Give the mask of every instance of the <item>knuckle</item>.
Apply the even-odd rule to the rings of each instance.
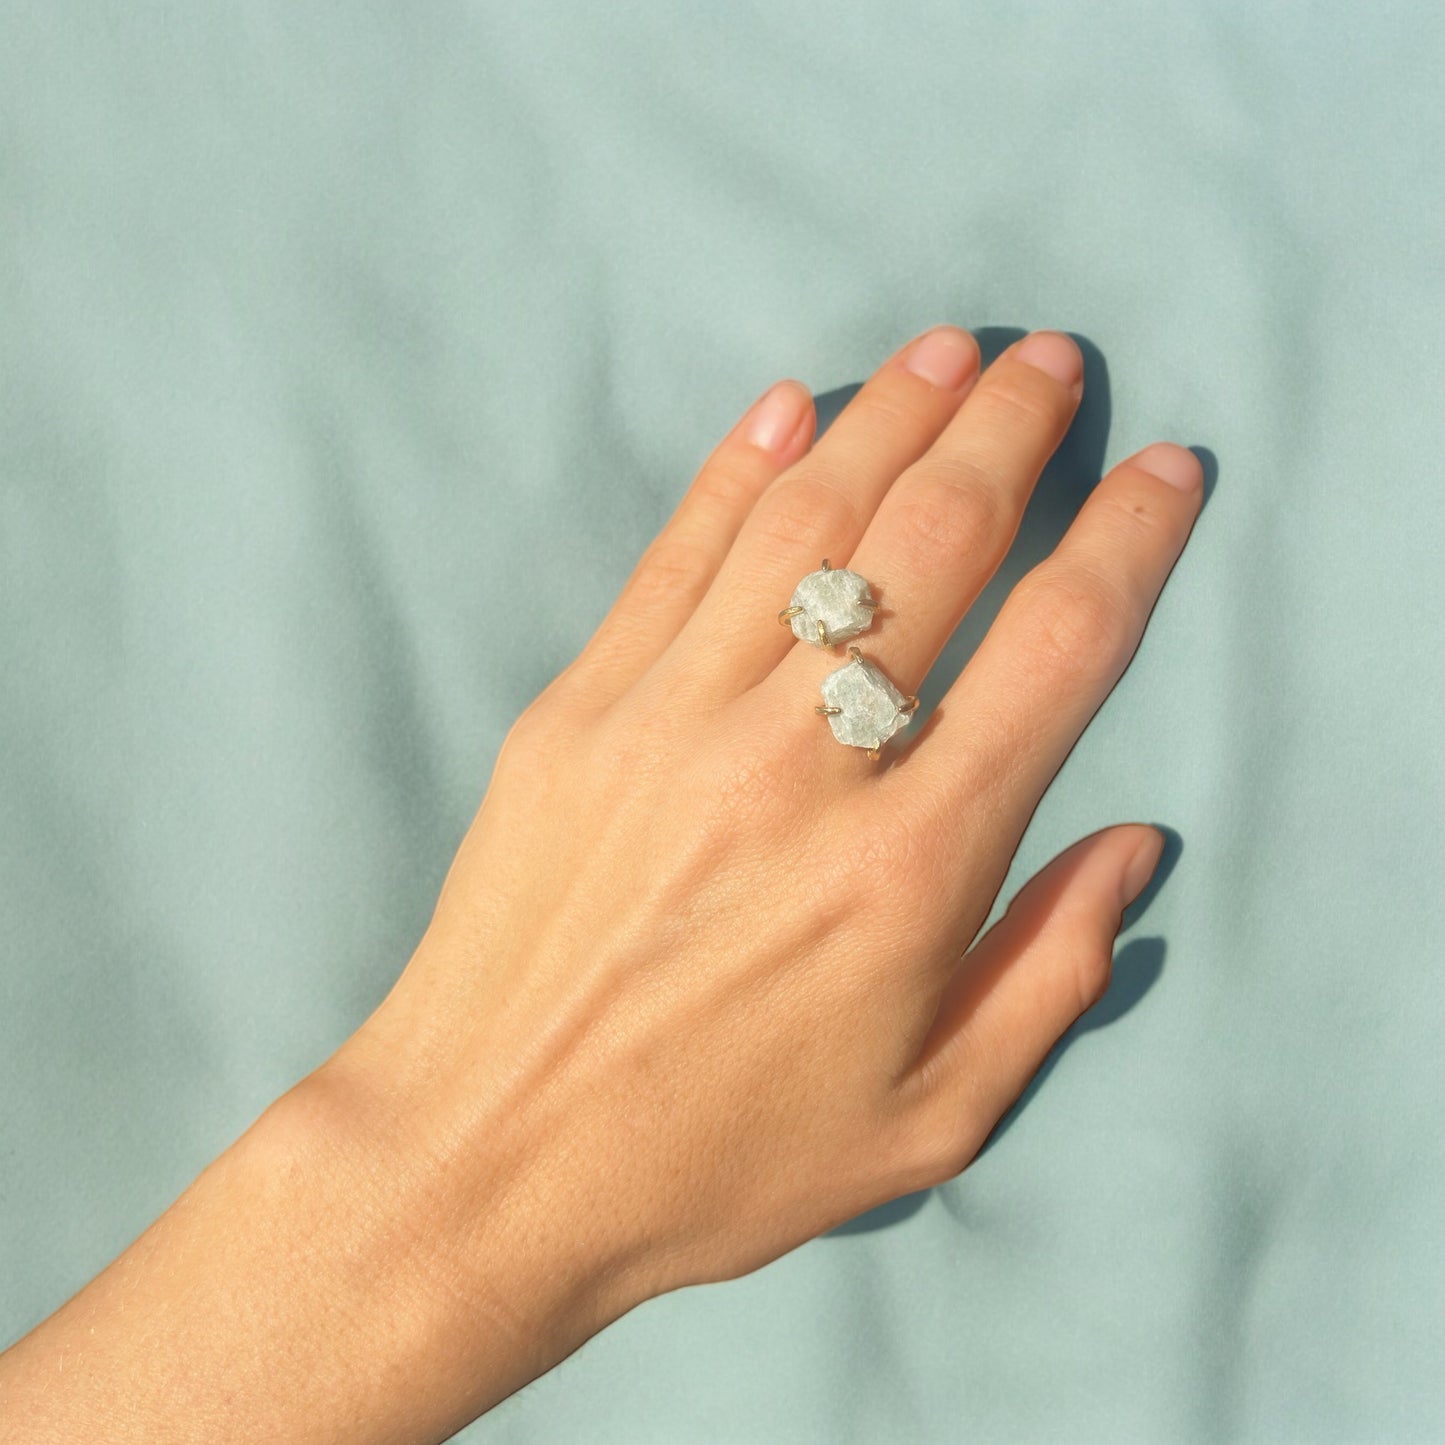
[[[955,1050],[952,1059],[932,1060],[934,1067],[911,1077],[908,1086],[894,1096],[877,1153],[883,1176],[903,1193],[936,1186],[961,1175],[972,1163],[996,1121],[981,1112],[976,1098],[978,1082],[957,1072],[968,1050]]]
[[[532,700],[517,716],[504,737],[497,758],[526,765],[548,754],[556,744],[560,730],[565,726],[564,672]]]
[[[1129,606],[1116,584],[1096,569],[1056,562],[1036,568],[1020,586],[1026,645],[1047,664],[1090,677],[1110,673],[1124,662],[1131,634]]]
[[[899,437],[912,437],[918,433],[926,408],[921,407],[915,378],[902,379],[891,368],[886,368],[865,383],[816,442],[811,459],[828,467],[842,460],[869,465],[891,454]]]
[[[891,385],[893,378],[876,377],[871,384],[865,384],[838,419],[842,425],[837,439],[851,448],[857,446],[865,437],[880,438],[898,432],[909,432],[917,428],[919,411],[916,399]]]
[[[757,490],[754,480],[753,470],[742,457],[728,456],[714,459],[704,466],[698,474],[691,489],[693,499],[709,512],[720,511],[729,514],[740,512],[750,505]]]
[[[649,546],[640,560],[628,589],[630,602],[652,598],[675,598],[679,595],[691,595],[706,581],[712,571],[712,560],[707,549],[682,534],[669,529],[660,534]]]
[[[1099,1002],[1111,982],[1113,967],[1113,935],[1099,943],[1079,948],[1075,963],[1075,978],[1078,994],[1078,1010],[1081,1014]]]
[[[815,550],[819,544],[835,544],[855,534],[857,506],[850,499],[842,483],[825,470],[812,468],[780,479],[764,496],[755,508],[751,520],[754,537],[768,547],[792,552],[803,542]]]
[[[978,1142],[950,1110],[950,1117],[939,1117],[944,1111],[935,1111],[922,1116],[909,1141],[901,1174],[910,1190],[932,1187],[958,1177],[965,1171],[977,1153]]]
[[[1028,377],[1015,373],[998,377],[979,399],[989,431],[1006,436],[1021,431],[1051,430],[1057,423],[1062,387],[1024,367]]]
[[[970,468],[959,469],[955,464],[946,474],[929,470],[917,475],[911,485],[897,495],[895,519],[902,547],[918,566],[939,567],[956,572],[969,564],[987,560],[997,553],[1004,523],[1002,502],[997,488]]]

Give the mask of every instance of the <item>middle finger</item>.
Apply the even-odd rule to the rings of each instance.
[[[978,346],[969,332],[941,325],[913,340],[874,373],[807,454],[772,483],[754,505],[705,595],[664,656],[658,671],[669,690],[740,693],[768,676],[795,641],[792,629],[772,622],[801,577],[818,569],[821,558],[841,559],[852,551],[894,480],[935,442],[978,376]],[[796,650],[813,653],[818,650],[805,644]]]
[[[963,616],[987,584],[1011,546],[1031,492],[1074,417],[1082,389],[1083,358],[1075,341],[1059,331],[1038,331],[1007,347],[993,362],[932,446],[904,472],[883,498],[852,556],[837,562],[867,578],[881,606],[873,628],[857,639],[857,646],[905,693],[915,692]],[[814,648],[798,647],[774,673],[791,696],[846,660],[840,655],[821,670]]]

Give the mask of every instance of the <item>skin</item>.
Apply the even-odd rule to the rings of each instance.
[[[745,1274],[863,1210],[959,1175],[1063,1032],[1106,989],[1121,912],[1153,873],[1164,840],[1147,824],[1121,823],[1079,840],[1022,887],[998,922],[977,937],[1039,797],[1128,662],[1202,504],[1202,473],[1193,453],[1161,441],[1114,468],[1091,493],[1056,549],[1022,579],[924,729],[907,728],[876,761],[835,741],[813,704],[847,650],[805,646],[774,620],[798,579],[827,559],[867,576],[882,607],[857,643],[904,692],[914,692],[1010,546],[1030,492],[1077,410],[1083,359],[1068,336],[1045,331],[1007,349],[981,376],[974,338],[948,326],[925,334],[882,365],[815,446],[812,398],[796,381],[772,387],[715,449],[585,649],[515,721],[418,947],[386,1000],[336,1054],[268,1109],[128,1250],[0,1359],[0,1412],[12,1441],[440,1441],[655,1294]]]

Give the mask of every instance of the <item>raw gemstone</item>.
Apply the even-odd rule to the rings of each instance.
[[[826,715],[836,739],[845,744],[870,749],[878,748],[909,722],[912,713],[899,711],[908,700],[875,665],[857,655],[822,680],[821,689],[825,705],[841,708],[842,712]]]
[[[790,604],[805,609],[790,619],[792,630],[799,639],[820,646],[819,621],[824,625],[829,645],[856,637],[869,627],[873,618],[873,611],[861,605],[861,600],[869,597],[869,584],[860,574],[845,568],[827,568],[808,574],[798,583]]]

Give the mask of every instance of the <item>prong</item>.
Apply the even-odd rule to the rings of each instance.
[[[904,704],[897,710],[902,714],[911,714],[919,705],[919,698],[914,695],[908,695]]]
[[[825,571],[830,570],[829,560],[826,557],[822,559],[821,570]]]
[[[855,644],[850,644],[848,648],[848,653],[852,659],[861,663],[864,661],[860,648]]]
[[[787,625],[792,618],[802,613],[806,610],[803,606],[796,605],[785,608],[778,613],[778,620],[780,624]]]
[[[881,605],[878,601],[869,597],[859,598],[857,605],[871,611],[875,610]]]
[[[822,619],[818,619],[817,627],[819,639],[819,645],[826,648],[831,645],[827,633],[825,625]]]
[[[841,707],[823,704],[815,705],[815,712],[821,715],[835,715],[843,712]]]
[[[867,755],[870,760],[876,761],[880,755],[880,748],[876,746],[867,750]]]

